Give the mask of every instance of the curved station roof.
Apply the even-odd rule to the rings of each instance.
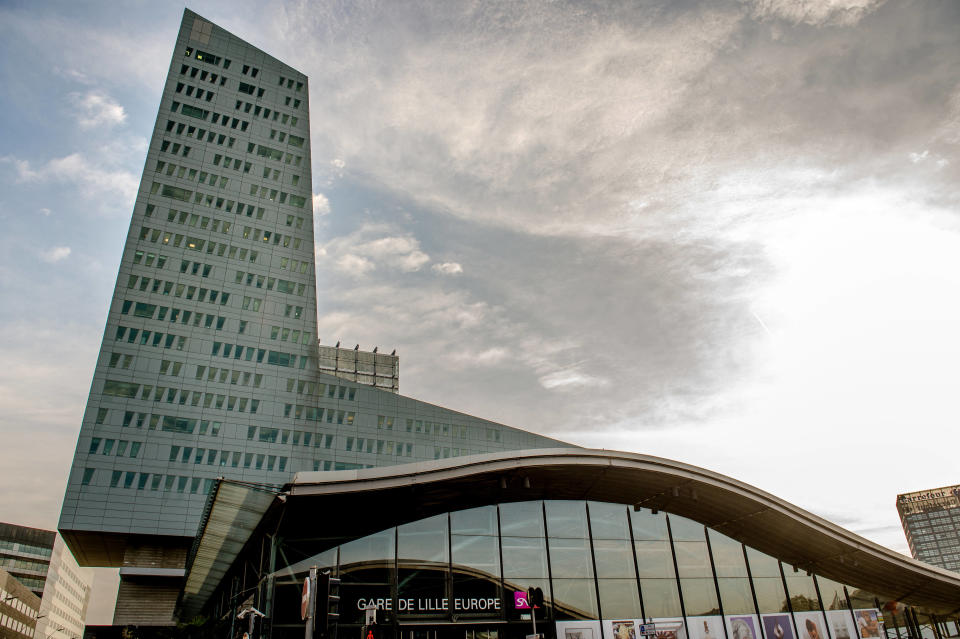
[[[221,486],[211,504],[195,547],[195,560],[186,586],[184,603],[197,605],[215,587],[213,574],[222,574],[233,561],[217,531],[232,528],[236,536],[238,507],[244,506],[249,536],[253,520],[273,509],[283,510],[284,526],[313,531],[322,522],[322,535],[331,545],[436,514],[494,503],[540,499],[569,499],[614,502],[685,516],[793,566],[796,570],[809,571],[934,613],[949,614],[960,608],[960,575],[912,559],[870,541],[764,491],[724,475],[684,463],[642,454],[573,448],[505,452],[372,469],[298,473],[280,496],[251,498],[231,495]],[[221,566],[199,565],[213,560]]]

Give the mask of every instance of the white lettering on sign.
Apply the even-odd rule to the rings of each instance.
[[[397,612],[417,613],[422,612],[448,612],[450,608],[450,600],[446,598],[397,598]],[[500,598],[453,598],[453,611],[500,611],[502,606]],[[372,608],[383,610],[393,610],[393,600],[389,598],[373,598],[369,599],[359,598],[357,602],[357,610],[364,610]]]
[[[360,610],[374,609],[392,611],[393,609],[393,600],[390,598],[372,598],[370,599],[358,598],[357,603],[357,609]]]

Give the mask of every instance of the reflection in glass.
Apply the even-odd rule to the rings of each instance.
[[[847,610],[848,606],[847,599],[842,584],[821,576],[815,576],[825,610]]]
[[[558,537],[587,539],[588,535],[586,513],[586,503],[582,501],[546,501],[545,505],[548,536],[552,538]]]
[[[670,515],[669,518],[671,535],[675,541],[700,541],[704,539],[704,525],[694,521],[677,515]]]
[[[500,512],[501,532],[502,536],[515,536],[542,537],[544,534],[543,521],[542,502],[519,502],[515,503],[499,504]]]
[[[456,534],[483,535],[497,535],[497,511],[496,506],[484,506],[450,513],[451,525],[451,533]]]
[[[718,586],[722,607],[725,614],[750,614],[755,613],[755,609],[742,546],[739,542],[712,530],[708,530],[715,570],[718,578]]]
[[[596,619],[598,614],[595,585],[593,579],[553,578],[553,587],[556,619]]]
[[[780,564],[778,559],[746,546],[747,558],[751,574],[753,578],[754,588],[760,613],[788,612],[787,602],[780,571]]]
[[[645,612],[647,617],[675,617],[681,615],[681,610],[679,597],[675,578],[669,579],[644,579],[641,583],[641,588]]]
[[[709,578],[682,578],[680,582],[685,608],[688,615],[698,616],[719,614],[716,589],[713,579]]]
[[[551,537],[549,543],[550,561],[553,578],[576,577],[593,577],[593,567],[590,552],[590,543],[588,539],[569,539],[563,538],[559,539]]]
[[[444,598],[448,597],[446,586],[449,562],[448,531],[448,516],[444,514],[397,527],[398,596],[402,598],[429,599]]]
[[[592,535],[594,540],[608,539],[630,540],[627,516],[627,507],[621,504],[613,504],[601,502],[588,502]]]
[[[597,576],[601,578],[635,578],[635,569],[632,549],[628,540],[606,539],[594,539],[594,554],[596,566]]]
[[[652,514],[652,512],[646,509],[642,509],[639,511],[630,513],[634,539],[638,541],[645,540],[664,540],[668,539],[665,513]]]
[[[791,573],[792,568],[784,566],[787,587],[790,598],[790,602],[794,612],[807,611],[815,611],[821,609],[819,600],[813,580],[813,577],[805,574],[803,572]]]
[[[513,537],[502,537],[503,563],[504,578],[523,577],[538,579],[546,579],[548,575],[547,568],[545,539],[541,538]]]
[[[634,578],[626,579],[617,579],[607,578],[598,580],[600,600],[602,604],[602,612],[605,618],[614,618],[637,619],[642,618],[642,613],[636,581]]]
[[[344,582],[389,583],[393,582],[395,527],[366,537],[343,544],[340,548],[340,577]]]

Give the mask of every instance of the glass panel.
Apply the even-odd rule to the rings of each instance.
[[[448,516],[444,514],[397,527],[398,600],[414,601],[413,605],[400,605],[397,611],[401,614],[446,614],[446,608],[438,603],[448,597],[447,588],[447,576],[449,559],[448,534]]]
[[[668,578],[675,579],[674,565],[669,542],[665,541],[636,541],[635,546],[640,578],[647,577]]]
[[[501,535],[506,536],[544,537],[542,502],[519,502],[499,505],[500,515]]]
[[[816,576],[817,585],[818,585],[824,608],[828,610],[848,610],[849,608],[842,584],[820,576]],[[838,639],[835,635],[834,639]]]
[[[788,612],[786,596],[780,574],[779,560],[747,546],[747,558],[751,573],[753,577],[754,588],[760,613]]]
[[[675,515],[670,515],[669,519],[671,533],[674,541],[700,541],[705,538],[704,525],[686,518]]]
[[[674,543],[678,572],[681,578],[688,577],[712,577],[712,571],[706,542],[677,541]]]
[[[497,510],[495,506],[485,506],[451,513],[451,533],[456,534],[485,535],[497,535]]]
[[[547,570],[545,539],[541,538],[515,537],[502,537],[502,545],[504,578],[508,579],[514,577],[521,577],[537,579],[546,579],[548,575]]]
[[[626,540],[630,539],[627,516],[627,507],[621,504],[614,504],[599,502],[588,502],[592,535],[594,540],[603,539],[615,539]]]
[[[675,579],[644,579],[641,583],[641,591],[645,610],[647,617],[675,617],[681,615],[679,596]]]
[[[594,551],[597,575],[602,578],[635,578],[635,571],[633,553],[629,541],[613,539],[594,539]]]
[[[722,605],[725,614],[751,614],[755,613],[754,604],[750,587],[750,582],[748,578],[718,577],[718,583]]]
[[[753,580],[758,605],[760,613],[788,612],[786,597],[780,577],[755,577]]]
[[[719,605],[718,607],[716,588],[712,577],[708,578],[682,578],[680,581],[686,613],[695,616],[720,614]]]
[[[718,577],[748,577],[743,550],[741,543],[713,530],[708,531],[715,568]]]
[[[588,538],[585,502],[581,501],[547,501],[545,504],[548,535],[552,538],[556,537],[577,538],[584,539]]]
[[[453,610],[454,614],[483,615],[493,614],[499,616],[501,607],[499,546],[497,537],[485,535],[452,535],[453,585]],[[482,608],[477,604],[481,599],[484,603]],[[491,509],[495,515],[496,509]]]
[[[344,583],[351,582],[376,583],[391,584],[393,580],[395,528],[389,529],[340,546],[340,577]]]
[[[787,588],[790,596],[790,602],[794,612],[820,610],[820,605],[812,577],[807,575],[802,572],[793,572],[791,567],[785,566],[784,569],[787,584]]]
[[[556,539],[551,537],[549,543],[550,559],[553,577],[593,577],[593,566],[591,561],[589,539]]]
[[[636,580],[632,579],[598,579],[600,599],[602,603],[602,611],[605,618],[614,618],[637,619],[642,618],[642,614]]]
[[[560,579],[554,578],[553,583],[556,619],[596,619],[598,615],[595,585],[593,579],[574,579],[568,578]]]
[[[650,511],[645,508],[638,512],[630,512],[634,539],[638,541],[643,540],[664,540],[668,539],[665,513],[659,513],[655,515]]]

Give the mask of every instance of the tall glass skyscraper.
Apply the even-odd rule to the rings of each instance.
[[[897,495],[897,508],[913,558],[956,572],[960,572],[960,484],[940,488]]]
[[[298,471],[355,469],[509,449],[554,447],[566,444],[327,374],[318,368],[317,311],[312,205],[308,80],[306,76],[188,10],[179,31],[132,216],[62,510],[59,528],[82,566],[121,566],[121,584],[115,623],[170,624],[187,554],[211,486],[217,476],[280,487]]]

